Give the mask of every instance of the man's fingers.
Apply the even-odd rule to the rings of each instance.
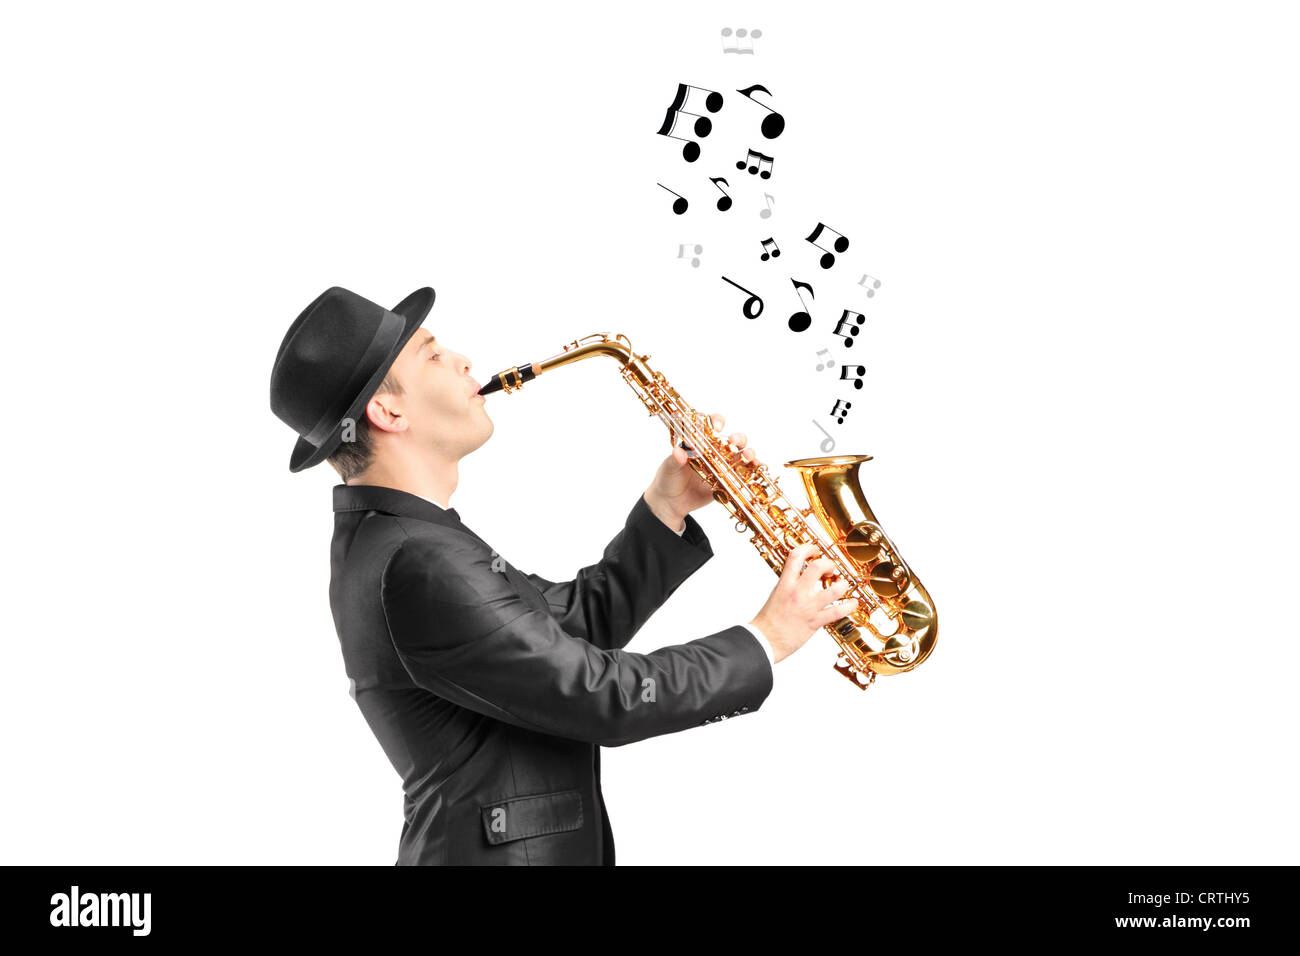
[[[816,546],[810,543],[806,543],[797,546],[790,551],[783,566],[780,581],[784,583],[790,583],[800,575],[804,563],[809,556],[816,550]]]
[[[809,577],[813,579],[818,579],[823,575],[833,570],[834,566],[830,559],[824,557],[820,557],[808,562],[807,567],[804,573]]]
[[[842,599],[831,604],[823,610],[817,618],[819,626],[824,626],[849,615],[853,612],[855,601],[851,599]]]

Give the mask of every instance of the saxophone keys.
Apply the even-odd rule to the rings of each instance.
[[[923,601],[917,600],[911,600],[901,609],[902,624],[910,631],[914,633],[928,627],[932,624],[934,617],[933,609]]]
[[[879,529],[868,523],[863,522],[854,527],[845,537],[844,544],[851,557],[860,564],[865,564],[878,556],[881,552],[883,541],[883,536]]]
[[[905,591],[910,583],[905,569],[889,562],[882,562],[871,570],[869,580],[872,590],[881,597],[888,598],[895,597]]]

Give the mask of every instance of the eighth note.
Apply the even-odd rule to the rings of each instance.
[[[881,286],[881,281],[864,273],[859,282],[866,290],[867,297],[873,297],[875,293],[874,290]],[[871,284],[868,286],[868,280],[871,280]]]
[[[683,133],[687,132],[686,126],[694,136],[702,139],[708,136],[712,130],[712,124],[710,119],[691,110],[683,109],[689,101],[695,110],[700,110],[699,97],[693,97],[690,92],[695,91],[707,94],[703,99],[703,108],[710,113],[717,113],[723,105],[723,96],[718,92],[679,83],[676,95],[657,134],[684,141],[683,158],[688,162],[694,162],[700,155],[700,145],[685,135],[677,135],[679,124]]]
[[[748,171],[751,175],[757,173],[761,179],[769,179],[772,174],[772,166],[774,162],[774,158],[749,149],[745,160],[737,161],[737,169],[744,169],[748,166]],[[760,168],[766,163],[766,168],[760,172]],[[754,165],[748,165],[752,161]]]
[[[703,251],[702,245],[696,244],[694,247],[695,258],[692,258],[691,263],[692,267],[699,267],[700,263],[700,259],[698,257]],[[686,246],[685,244],[679,244],[679,254],[677,258],[684,258]]]
[[[773,238],[769,237],[770,238],[760,241],[764,251],[761,255],[761,261],[767,261],[771,258],[779,257],[781,253]],[[770,250],[767,248],[771,246]]]
[[[764,306],[763,300],[758,296],[722,275],[722,279],[748,295],[749,297],[742,306],[742,311],[746,318],[752,320],[758,318],[762,313]]]
[[[725,212],[732,206],[732,198],[724,191],[719,183],[729,186],[728,180],[720,177],[710,177],[710,181],[723,193],[722,197],[717,200],[717,210]]]
[[[831,453],[834,449],[835,444],[834,440],[826,430],[814,419],[813,424],[827,437],[820,443],[820,449],[824,455]]]
[[[834,234],[838,237],[833,244],[836,252],[843,253],[849,248],[849,240],[841,234],[819,222],[811,234],[806,240],[824,251],[824,255],[820,258],[820,264],[823,269],[829,269],[834,265],[835,256],[816,241],[824,230]]]
[[[774,198],[769,194],[764,194],[765,199],[767,202],[767,207],[759,212],[760,218],[767,219],[772,215],[771,203]]]
[[[773,95],[764,87],[760,85],[755,85],[737,91],[769,111],[769,115],[765,117],[761,125],[761,132],[766,139],[775,139],[784,131],[785,122],[783,116],[768,106],[754,99],[752,95],[755,91],[760,91],[769,96]]]
[[[848,380],[852,377],[856,376],[853,380],[854,387],[860,390],[863,386],[862,376],[864,376],[866,371],[865,366],[859,365],[857,366],[842,366],[840,376],[840,380]],[[856,367],[856,372],[851,371]]]
[[[672,208],[674,213],[678,215],[684,214],[688,208],[688,201],[683,197],[661,183],[656,183],[674,195],[678,197],[674,202]]]
[[[865,315],[845,309],[834,330],[834,334],[839,335],[844,338],[844,344],[846,348],[851,347],[853,343],[852,337],[858,335],[860,326],[865,322]],[[850,321],[850,316],[856,316],[856,318]]]
[[[802,302],[802,297],[799,293],[800,288],[806,289],[810,295],[814,297],[814,291],[811,285],[791,279],[796,292],[805,308],[792,314],[788,321],[788,327],[795,332],[804,332],[811,324],[812,320],[805,303]]]
[[[851,402],[840,400],[837,399],[831,411],[831,416],[838,416],[838,423],[842,424],[851,407]]]
[[[829,350],[825,349],[817,350],[817,356],[827,355],[825,363],[820,362],[816,367],[816,371],[822,371],[828,367],[834,367],[836,363],[830,356]]]

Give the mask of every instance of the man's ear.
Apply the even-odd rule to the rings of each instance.
[[[402,413],[397,409],[392,401],[392,396],[384,392],[371,398],[364,411],[370,424],[373,428],[383,431],[394,432],[404,431],[407,427],[407,421]]]

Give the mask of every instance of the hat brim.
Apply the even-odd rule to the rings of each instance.
[[[350,420],[355,422],[383,380],[397,356],[415,331],[420,327],[434,304],[436,293],[432,287],[423,287],[411,293],[390,311],[404,318],[404,324],[374,374],[363,388],[354,402],[321,444],[317,447],[301,436],[293,448],[289,467],[291,472],[297,472],[313,466],[332,455],[342,441],[345,423]]]

